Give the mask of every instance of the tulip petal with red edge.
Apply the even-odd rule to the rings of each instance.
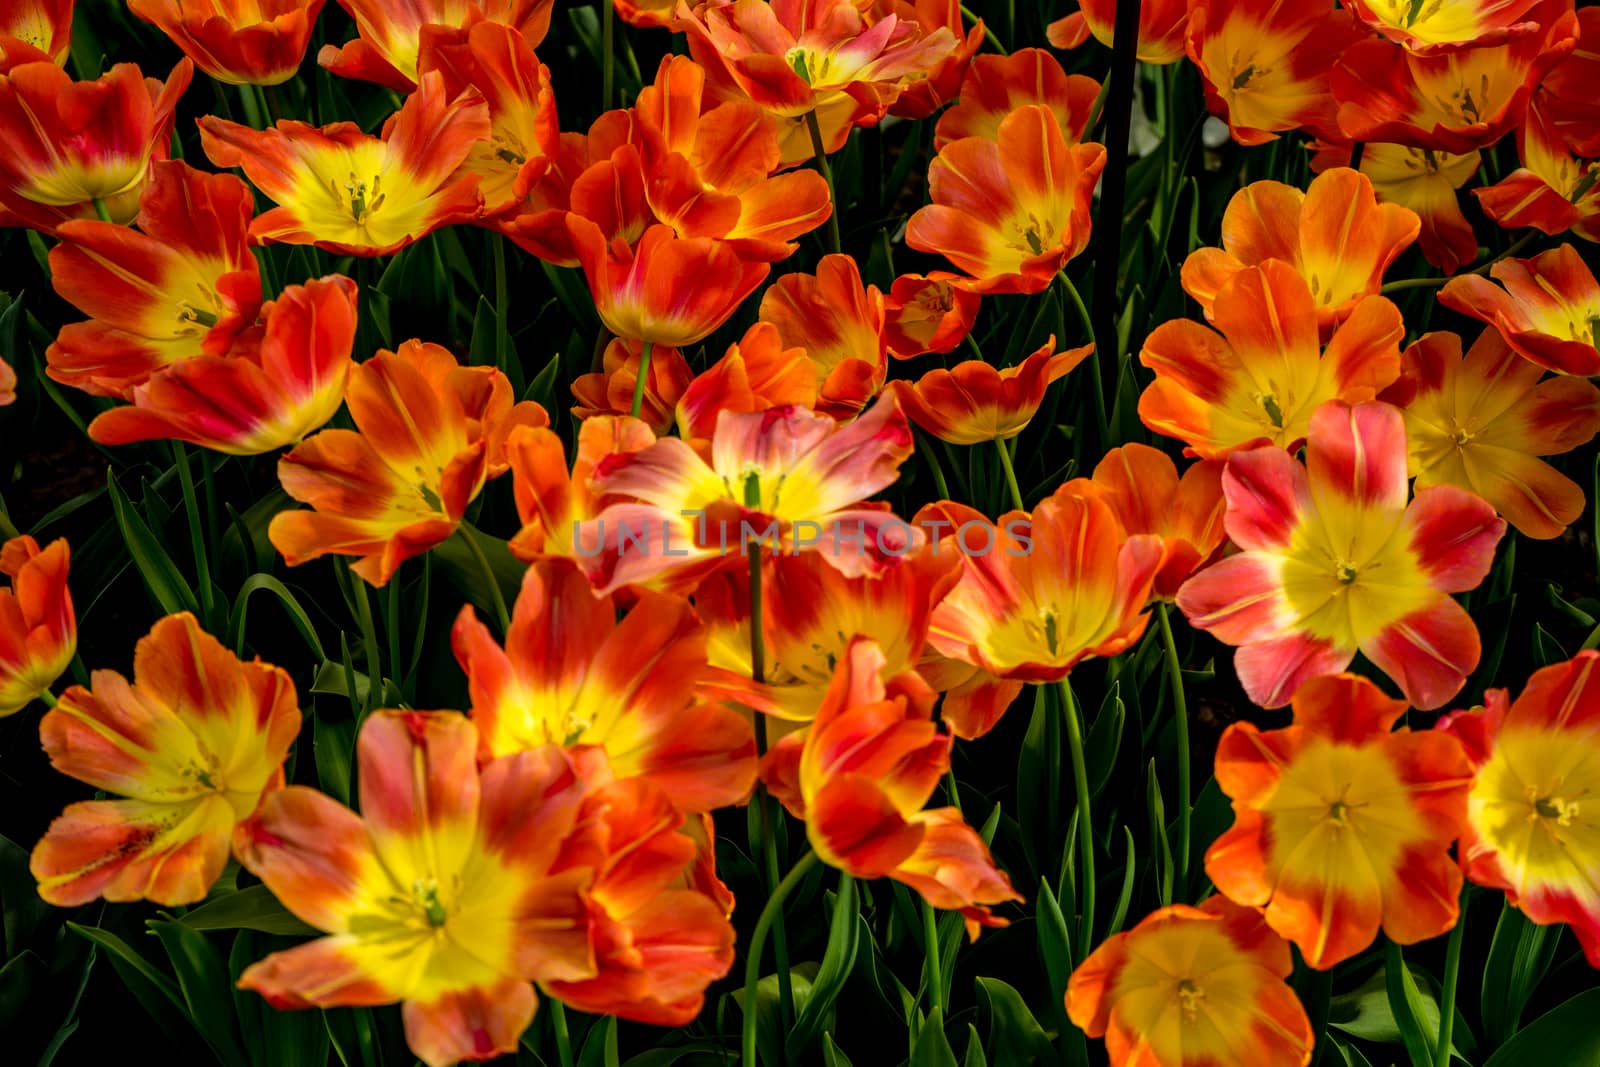
[[[406,1000],[402,1015],[408,1047],[429,1067],[443,1067],[463,1061],[484,1061],[517,1051],[520,1037],[533,1020],[537,1000],[531,983],[507,978],[491,987],[477,987],[445,993],[432,1001]]]

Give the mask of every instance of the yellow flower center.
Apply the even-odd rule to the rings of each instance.
[[[350,217],[358,224],[364,224],[370,215],[381,207],[385,199],[385,194],[381,192],[381,175],[374,175],[369,183],[360,179],[353,171],[341,188],[336,179],[330,179],[330,186],[336,198],[344,201]]]
[[[1530,788],[1527,792],[1533,809],[1529,816],[1530,821],[1545,820],[1554,820],[1559,827],[1569,827],[1578,815],[1580,810],[1578,801],[1556,796],[1538,796],[1535,789]]]
[[[1040,219],[1030,212],[1025,218],[1014,218],[1011,223],[1012,238],[1010,246],[1019,250],[1025,250],[1032,255],[1041,255],[1047,246],[1053,246],[1058,243],[1056,227],[1051,221]]]
[[[412,885],[412,902],[424,915],[430,927],[435,928],[443,927],[447,920],[447,913],[439,898],[439,886],[434,878],[416,878]]]
[[[1186,977],[1177,981],[1176,992],[1180,1009],[1186,1021],[1196,1021],[1201,1006],[1200,1002],[1205,999],[1205,992],[1191,979]]]

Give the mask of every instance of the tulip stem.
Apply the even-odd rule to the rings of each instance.
[[[498,580],[471,524],[464,520],[459,523],[463,538],[482,571],[484,579],[488,586],[492,604],[503,635],[509,631],[510,617]]]
[[[1078,838],[1082,871],[1076,881],[1082,887],[1079,894],[1081,916],[1079,932],[1079,960],[1086,959],[1093,946],[1093,934],[1096,887],[1094,845],[1088,781],[1082,728],[1079,722],[1077,706],[1067,679],[1063,678],[1058,684],[1063,703],[1063,711],[1067,731],[1078,809]]]
[[[926,966],[929,997],[932,1008],[943,1016],[946,1008],[940,954],[940,943],[937,928],[937,914],[934,906],[924,899],[922,903]]]
[[[48,688],[39,692],[36,698],[45,703],[48,708],[53,709],[57,706],[57,699]]]
[[[774,928],[782,930],[782,906],[786,898],[819,860],[815,852],[808,850],[770,894],[753,931],[747,956],[742,1011],[741,1036],[742,1060],[744,1067],[756,1067],[756,1005],[762,952],[768,932]]]
[[[188,461],[186,447],[182,441],[173,441],[172,449],[178,475],[189,529],[191,547],[197,579],[197,590],[202,616],[207,627],[213,625],[213,590],[205,548],[205,538],[192,475]]]
[[[1168,603],[1160,602],[1155,607],[1165,654],[1166,667],[1173,698],[1174,716],[1177,744],[1179,802],[1177,880],[1180,899],[1186,900],[1190,853],[1191,825],[1191,778],[1189,725],[1180,662],[1169,618]]]
[[[1449,1067],[1450,1056],[1453,1039],[1453,1027],[1460,962],[1466,917],[1464,902],[1459,907],[1457,919],[1448,936],[1440,1005],[1440,1025],[1438,1041],[1434,1056],[1434,1067]]]
[[[814,109],[806,114],[806,121],[818,170],[826,181],[830,195],[830,211],[827,222],[828,252],[835,254],[841,253],[842,245],[839,221],[840,210],[832,168],[827,156],[817,111]]]
[[[603,62],[602,69],[603,84],[602,89],[602,110],[611,109],[614,105],[615,69],[615,16],[613,0],[597,0],[601,9]]]
[[[99,197],[94,197],[92,201],[93,206],[98,217],[102,222],[112,223],[113,220],[103,199]]]
[[[548,1002],[552,1028],[556,1043],[560,1067],[575,1067],[563,1002],[551,997]]]
[[[1094,409],[1097,430],[1103,447],[1109,449],[1113,443],[1111,438],[1101,362],[1104,348],[1096,334],[1094,323],[1080,294],[1064,270],[1056,274],[1069,301],[1080,320],[1094,349],[1088,361],[1095,403]]]
[[[1026,507],[1015,472],[1013,461],[1008,448],[1006,440],[1002,438],[996,438],[995,443],[1013,503],[1017,510],[1025,511]]]
[[[1515,255],[1528,245],[1537,236],[1537,231],[1530,231],[1510,244],[1506,249],[1464,275],[1486,275],[1493,266],[1502,260]],[[1450,281],[1451,277],[1432,277],[1424,278],[1403,279],[1385,283],[1380,289],[1380,293],[1385,295],[1395,292],[1418,288],[1433,288],[1442,287]]]
[[[642,344],[640,360],[633,392],[630,414],[635,418],[640,417],[642,406],[654,345],[653,341],[645,340]]]

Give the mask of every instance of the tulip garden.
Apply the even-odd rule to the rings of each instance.
[[[0,1],[0,1059],[42,1067],[145,1057],[228,1067],[437,1067],[471,1060],[548,1067],[1593,1067],[1600,1063],[1600,392],[1600,8],[1561,0],[43,0]]]

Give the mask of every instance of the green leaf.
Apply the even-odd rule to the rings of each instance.
[[[979,977],[976,981],[981,1009],[986,1009],[989,1019],[989,1045],[995,1067],[1027,1067],[1031,1064],[1054,1064],[1057,1060],[1052,1044],[1016,989],[999,979]]]
[[[35,880],[29,868],[29,852],[7,838],[0,836],[0,909],[3,913],[4,955],[7,960],[21,952],[42,920],[51,913],[51,908],[38,894]]]
[[[202,933],[177,922],[151,921],[147,924],[162,943],[175,972],[189,1019],[224,1064],[244,1063],[246,1058],[236,1025],[236,1017],[231,997],[232,984],[224,963]]]
[[[1113,683],[1099,709],[1099,713],[1091,727],[1085,745],[1085,754],[1089,775],[1090,798],[1097,797],[1111,778],[1121,740],[1126,713],[1120,694],[1120,683]]]
[[[323,791],[348,806],[351,802],[352,758],[356,733],[356,723],[350,719],[333,721],[319,712],[313,717],[313,750],[319,785]]]
[[[616,1018],[612,1016],[605,1016],[592,1026],[586,1038],[577,1062],[579,1067],[619,1067]]]
[[[909,1061],[909,1067],[958,1067],[953,1051],[943,1030],[943,1017],[940,1009],[934,1008],[921,1027]]]
[[[0,1032],[13,1033],[25,1015],[32,990],[40,986],[48,976],[48,968],[43,959],[31,951],[25,950],[12,956],[0,970]]]
[[[161,973],[147,960],[136,952],[119,937],[111,932],[95,927],[81,925],[68,921],[66,925],[68,929],[107,950],[113,959],[119,959],[145,980],[176,1008],[184,1009],[184,1002],[177,986],[171,979]]]
[[[834,898],[827,946],[817,973],[811,984],[810,994],[786,1041],[786,1053],[790,1062],[804,1062],[805,1052],[823,1025],[854,966],[857,950],[858,910],[855,880],[846,874],[841,874],[838,895]]]
[[[1053,849],[1059,846],[1061,818],[1061,775],[1062,759],[1059,716],[1053,713],[1049,686],[1034,686],[1034,708],[1019,757],[1017,772],[1018,817],[1024,851],[1032,870],[1041,873],[1050,869],[1054,856]]]
[[[320,661],[326,661],[327,656],[308,614],[289,590],[281,581],[267,573],[256,573],[244,580],[237,593],[229,622],[229,645],[242,657],[249,600],[254,593],[264,591],[277,599],[307,646]]]
[[[1487,1046],[1494,1048],[1501,1046],[1519,1029],[1526,1004],[1552,965],[1561,937],[1561,927],[1531,923],[1521,910],[1504,900],[1484,968],[1480,1005]]]
[[[1413,1067],[1432,1067],[1434,1045],[1437,1039],[1437,1006],[1433,1010],[1434,1024],[1430,1028],[1427,1022],[1427,1005],[1409,969],[1405,966],[1400,947],[1392,942],[1386,942],[1384,975],[1386,995],[1402,1043]]]
[[[283,906],[265,885],[256,885],[209,901],[185,914],[179,921],[183,926],[195,931],[241,929],[291,936],[316,936],[320,932],[297,918]]]
[[[1127,916],[1132,897],[1136,868],[1136,856],[1135,841],[1131,829],[1124,825],[1126,851],[1123,866],[1124,879],[1119,895],[1112,912],[1108,935],[1120,932]]]
[[[825,1067],[854,1067],[849,1059],[835,1044],[831,1035],[825,1032],[823,1036],[823,1059]]]
[[[975,1025],[969,1022],[968,1027],[968,1041],[962,1063],[962,1067],[988,1067],[988,1061],[984,1051],[982,1039]]]
[[[1578,994],[1532,1022],[1503,1046],[1484,1063],[1482,1067],[1526,1067],[1530,1065],[1591,1065],[1600,1063],[1600,1028],[1594,1021],[1600,1013],[1600,987]]]
[[[200,613],[195,594],[157,538],[122,491],[113,474],[108,470],[108,490],[112,503],[114,519],[135,565],[151,594],[165,613],[172,614],[186,611],[198,617]]]

